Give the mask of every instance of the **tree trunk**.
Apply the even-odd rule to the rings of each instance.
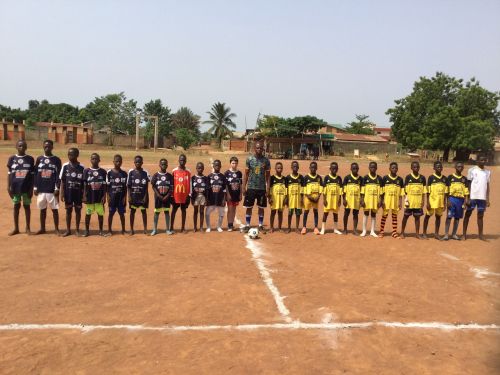
[[[448,147],[444,149],[443,157],[443,161],[445,162],[448,162],[450,150],[450,147]]]

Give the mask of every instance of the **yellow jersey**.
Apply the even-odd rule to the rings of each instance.
[[[286,181],[288,201],[288,205],[289,209],[302,209],[301,197],[303,193],[303,180],[304,180],[303,176],[299,174],[295,176],[291,174],[286,177]]]
[[[326,200],[327,204],[325,207],[325,210],[331,210],[336,211],[340,205],[338,203],[343,191],[342,188],[342,180],[340,176],[336,175],[334,176],[329,174],[324,177],[323,182],[323,194]]]
[[[361,184],[362,180],[360,176],[353,176],[352,173],[344,177],[343,186],[343,191],[347,204],[346,209],[354,209],[359,210],[360,204]]]
[[[365,205],[364,209],[369,210],[375,210],[379,208],[378,203],[380,196],[382,193],[382,180],[380,176],[376,174],[373,178],[369,173],[368,175],[364,176],[362,180],[361,193],[363,195]]]
[[[400,209],[399,204],[399,199],[405,195],[404,187],[404,183],[403,179],[399,176],[393,177],[389,175],[385,175],[382,180],[383,190],[383,199],[384,205],[386,210],[393,210],[397,211]]]
[[[427,191],[429,194],[429,204],[431,209],[440,208],[444,208],[446,195],[448,192],[447,182],[447,178],[443,175],[439,176],[435,174],[429,176],[427,184]]]
[[[416,176],[411,173],[405,177],[405,193],[407,197],[405,207],[411,209],[418,209],[422,208],[423,197],[426,192],[426,181],[424,176],[420,174]]]
[[[460,198],[464,198],[469,195],[469,190],[467,184],[467,178],[461,175],[459,176],[455,174],[448,175],[447,184],[448,188],[449,196]]]
[[[279,177],[273,174],[270,178],[270,194],[272,198],[271,209],[274,210],[282,210],[284,205],[284,201],[287,193],[286,178],[283,176]]]
[[[321,176],[317,174],[313,176],[309,174],[308,174],[304,177],[303,186],[303,194],[306,195],[310,195],[314,197],[318,197],[322,192],[322,181]]]

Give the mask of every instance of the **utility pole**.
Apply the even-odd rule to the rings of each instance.
[[[151,115],[152,116],[142,116],[145,119],[149,119],[153,120],[154,128],[154,152],[156,152],[158,144],[158,128],[159,118],[160,117]],[[139,137],[139,122],[140,124],[141,115],[137,113],[136,118],[136,151],[138,151]]]
[[[135,150],[138,151],[139,135],[139,128],[140,118],[140,114],[136,114],[136,145]]]

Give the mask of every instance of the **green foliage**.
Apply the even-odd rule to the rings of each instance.
[[[18,108],[13,108],[1,105],[0,106],[0,119],[4,119],[7,121],[14,121],[14,120],[19,123],[20,123],[27,118],[27,112],[26,110],[22,110]]]
[[[374,127],[376,125],[370,121],[368,115],[361,114],[363,115],[355,115],[356,121],[349,122],[345,130],[349,133],[354,134],[375,135]]]
[[[257,127],[260,132],[265,136],[280,137],[289,137],[300,136],[307,133],[316,133],[322,126],[326,125],[326,122],[313,116],[303,116],[286,119],[278,116],[270,115],[265,115],[258,120]]]
[[[209,120],[203,122],[207,124],[211,124],[211,128],[207,131],[212,134],[217,141],[219,148],[221,147],[223,139],[227,138],[232,136],[232,130],[236,129],[236,125],[233,121],[233,118],[237,115],[231,112],[231,108],[225,105],[227,104],[218,102],[212,106],[211,110],[207,113],[209,116]]]
[[[443,157],[447,159],[450,150],[491,150],[493,146],[493,136],[498,133],[500,116],[497,108],[500,97],[498,92],[491,92],[481,87],[476,80],[472,79],[464,84],[462,80],[438,72],[433,78],[421,77],[414,85],[412,93],[406,97],[395,101],[395,106],[386,112],[390,116],[390,120],[393,124],[392,132],[395,137],[404,147],[414,150],[418,148],[422,148],[445,151]]]
[[[184,148],[184,150],[186,150],[190,148],[197,140],[196,136],[192,131],[187,128],[179,128],[175,130],[175,136],[177,144]]]
[[[212,135],[209,131],[201,133],[200,137],[200,141],[205,142],[211,142],[212,138]]]
[[[200,137],[200,117],[192,112],[189,108],[185,107],[181,107],[176,113],[172,115],[171,120],[172,128],[176,131],[180,129],[186,129],[190,131],[197,139]]]
[[[143,114],[147,116],[158,116],[158,136],[161,140],[161,137],[166,137],[170,136],[171,132],[171,116],[172,116],[170,108],[167,106],[163,106],[161,99],[155,99],[157,100],[152,100],[145,104],[143,108]],[[152,120],[146,120],[145,134],[146,138],[151,141],[154,137],[154,125]]]

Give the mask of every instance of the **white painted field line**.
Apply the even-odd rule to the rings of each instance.
[[[267,268],[263,259],[262,258],[262,249],[260,244],[256,241],[251,239],[247,236],[245,236],[246,244],[246,248],[250,250],[252,254],[252,258],[256,265],[258,269],[262,279],[272,294],[275,301],[277,307],[283,319],[287,322],[291,322],[290,312],[284,303],[284,295],[283,297],[274,283],[270,272]]]
[[[0,331],[29,331],[58,330],[76,330],[84,333],[103,330],[120,330],[146,332],[144,331],[169,332],[206,331],[243,331],[266,330],[334,330],[357,329],[380,327],[398,329],[425,329],[445,331],[476,330],[487,330],[500,331],[500,325],[492,324],[483,325],[474,323],[460,324],[437,322],[364,322],[343,323],[339,322],[333,323],[306,323],[295,321],[290,323],[252,324],[230,325],[205,325],[183,326],[181,325],[151,326],[127,324],[105,325],[65,324],[8,324],[0,325]]]

